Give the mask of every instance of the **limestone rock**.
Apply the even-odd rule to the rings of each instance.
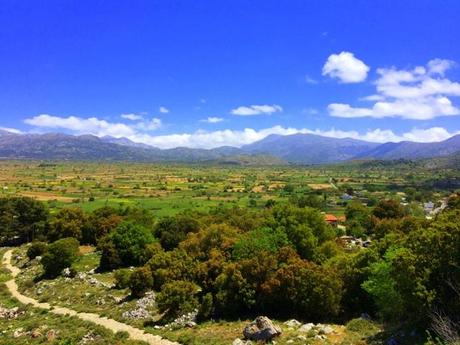
[[[290,319],[292,320],[289,320],[283,323],[286,325],[286,326],[296,328],[294,327],[298,327],[302,324],[300,322],[294,319]]]
[[[311,331],[315,326],[313,323],[308,323],[303,325],[299,328],[299,332],[307,333]]]
[[[258,341],[268,341],[278,336],[282,333],[280,328],[273,323],[268,317],[263,316],[259,316],[252,322],[245,327],[243,331],[243,334],[246,339]]]

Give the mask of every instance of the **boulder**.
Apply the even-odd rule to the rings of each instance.
[[[334,331],[332,327],[327,325],[321,325],[319,328],[319,334],[323,334],[327,335],[332,333]]]
[[[290,319],[292,320],[289,320],[283,323],[286,325],[286,326],[296,328],[294,327],[298,327],[302,324],[300,322],[294,319]]]
[[[282,333],[280,328],[273,323],[268,317],[263,316],[259,316],[252,322],[245,327],[243,331],[243,334],[246,339],[258,341],[269,341],[278,336]]]
[[[312,323],[308,323],[303,325],[299,328],[299,332],[302,332],[307,333],[311,331],[313,328],[314,330],[315,325]]]

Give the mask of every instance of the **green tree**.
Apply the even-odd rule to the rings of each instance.
[[[100,250],[102,250],[101,263],[101,269],[112,269],[120,267],[133,266],[137,266],[143,264],[149,259],[147,255],[147,246],[155,241],[152,231],[140,225],[125,222],[118,225],[115,231],[108,234],[101,242]]]
[[[370,210],[364,205],[360,201],[353,200],[347,204],[345,212],[347,230],[353,235],[361,235],[368,232],[371,226]]]
[[[199,228],[199,223],[193,218],[189,216],[185,215],[180,215],[172,217],[165,217],[159,220],[156,224],[154,230],[155,236],[159,239],[162,246],[165,250],[171,250],[177,247],[179,243],[185,239],[188,233],[198,232]]]
[[[47,225],[49,214],[48,210],[43,203],[34,199],[27,197],[8,197],[6,198],[0,198],[0,243],[10,241],[16,238],[18,239],[20,243],[28,242],[42,238],[46,235],[47,229]]]
[[[295,262],[282,266],[276,271],[275,275],[264,283],[263,303],[273,312],[284,317],[300,316],[310,320],[323,320],[338,314],[340,310],[343,289],[342,288],[343,284],[337,272],[333,269],[324,267],[302,260],[295,260]]]
[[[132,272],[129,278],[129,287],[133,296],[138,297],[142,297],[147,291],[153,287],[153,280],[152,273],[148,267],[144,266],[138,268]]]
[[[280,248],[289,244],[289,242],[285,232],[275,229],[275,230],[265,227],[259,229],[250,231],[242,235],[233,246],[232,257],[237,260],[253,257],[254,253],[263,252],[263,251],[272,253],[276,253]]]
[[[380,219],[395,219],[404,217],[406,213],[404,209],[398,201],[391,199],[382,200],[377,204],[372,213],[376,217]]]
[[[362,285],[363,289],[369,293],[373,297],[378,309],[380,315],[385,319],[398,319],[403,315],[404,307],[404,298],[398,290],[397,284],[393,277],[393,269],[392,262],[396,256],[399,249],[392,249],[387,252],[384,259],[372,264],[370,267],[370,276]]]
[[[77,259],[79,255],[79,243],[77,239],[73,238],[63,238],[52,243],[48,246],[48,250],[43,256],[41,262],[43,266],[46,276],[51,277],[55,277],[59,275],[64,268],[70,267]]]
[[[37,242],[33,242],[29,248],[27,250],[27,256],[30,260],[34,259],[38,256],[42,256],[47,250],[47,244],[44,242],[35,241]]]
[[[266,225],[271,228],[285,232],[289,240],[303,258],[313,260],[317,246],[322,243],[335,237],[335,231],[324,220],[324,216],[318,210],[311,208],[301,208],[288,204],[275,206],[271,211],[271,217],[266,218]]]
[[[83,229],[82,238],[82,242],[95,245],[106,235],[115,230],[118,225],[123,221],[123,217],[119,214],[119,210],[109,206],[105,206],[96,210],[89,215],[88,219],[87,224]]]
[[[196,284],[188,281],[171,281],[164,285],[156,299],[159,310],[162,313],[166,313],[166,319],[172,319],[176,317],[195,310],[199,308],[199,301],[197,296],[200,289]]]
[[[48,236],[51,241],[55,241],[61,238],[71,237],[75,238],[81,242],[84,229],[87,225],[87,216],[81,208],[73,207],[75,208],[65,208],[59,211],[54,218],[51,224],[51,228]]]

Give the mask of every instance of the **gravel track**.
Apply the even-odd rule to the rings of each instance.
[[[11,264],[11,258],[13,250],[8,250],[3,257],[3,264],[9,271],[10,269],[13,278],[5,283],[12,296],[17,299],[20,303],[33,305],[35,307],[48,310],[52,313],[59,315],[69,315],[77,317],[83,320],[91,322],[104,327],[116,333],[117,332],[122,331],[127,332],[132,340],[138,340],[143,341],[151,345],[181,345],[178,343],[169,341],[158,336],[146,333],[142,330],[118,321],[99,316],[98,314],[77,312],[77,311],[64,307],[54,306],[48,303],[41,303],[34,299],[21,294],[18,290],[18,287],[14,278],[21,272],[19,268]]]

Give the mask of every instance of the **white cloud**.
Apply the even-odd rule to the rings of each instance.
[[[170,112],[171,111],[167,108],[163,106],[160,106],[159,108],[159,112],[165,114]]]
[[[455,62],[450,60],[436,58],[428,62],[428,69],[430,73],[434,74],[438,74],[442,76],[444,76],[445,71],[455,66]]]
[[[344,131],[333,128],[328,130],[302,128],[284,127],[279,125],[258,130],[251,128],[246,128],[242,130],[234,130],[228,129],[213,131],[198,130],[192,133],[179,133],[154,136],[148,132],[161,126],[161,120],[154,118],[150,122],[133,124],[129,126],[117,123],[112,123],[94,118],[87,119],[71,116],[65,118],[43,114],[26,120],[25,123],[42,128],[65,129],[74,134],[93,134],[101,137],[107,135],[118,137],[125,137],[135,142],[143,143],[162,148],[171,148],[183,146],[194,148],[213,148],[221,146],[234,146],[239,147],[262,139],[271,134],[287,135],[299,133],[307,133],[337,138],[352,138],[375,142],[402,141],[406,140],[422,142],[431,142],[444,140],[452,136],[460,133],[460,131],[451,132],[441,127],[434,127],[426,129],[415,128],[402,134],[397,134],[388,129],[376,129],[361,133],[354,131]]]
[[[342,52],[339,54],[333,54],[329,56],[326,62],[323,67],[322,71],[322,75],[326,76],[327,75],[333,78],[337,79],[343,83],[356,83],[361,82],[365,80],[370,69],[364,62],[356,58],[353,53],[347,52]]]
[[[206,119],[200,120],[201,122],[214,123],[218,123],[223,121],[225,119],[218,117],[207,117]]]
[[[1,130],[15,134],[22,134],[23,132],[21,130],[13,128],[7,127],[0,127],[0,131]]]
[[[232,115],[245,116],[250,116],[264,114],[271,114],[277,112],[282,112],[283,110],[281,106],[275,104],[273,105],[259,105],[241,106],[237,108],[231,110]]]
[[[161,119],[157,118],[154,118],[148,121],[139,122],[136,126],[136,128],[142,131],[153,131],[161,127],[162,126],[162,122]]]
[[[95,117],[87,118],[82,118],[74,116],[70,116],[65,118],[46,114],[42,114],[32,118],[24,120],[24,123],[38,127],[56,129],[67,129],[73,132],[81,134],[93,134],[99,136],[108,135],[116,137],[127,136],[133,135],[135,132],[130,126],[120,123],[111,123],[104,120],[101,120]]]
[[[121,117],[125,119],[132,120],[130,121],[135,121],[142,120],[142,116],[137,114],[131,113],[127,113],[129,114],[122,114]]]
[[[23,120],[25,123],[39,128],[60,129],[64,129],[76,134],[92,134],[98,136],[128,137],[129,138],[137,135],[139,131],[151,131],[161,127],[161,120],[155,118],[149,121],[141,121],[131,125],[109,122],[105,120],[101,120],[95,117],[87,118],[83,118],[75,116],[63,117],[55,116],[46,114],[42,114],[37,116]]]
[[[448,97],[455,97],[460,96],[460,83],[450,81],[444,77],[445,71],[453,66],[453,62],[447,60],[435,59],[428,62],[427,66],[418,66],[411,70],[398,70],[394,68],[379,68],[377,72],[379,76],[375,83],[377,93],[363,98],[361,100],[376,102],[370,107],[353,107],[349,104],[333,103],[328,106],[329,111],[332,116],[343,117],[372,117],[376,118],[393,117],[400,117],[406,119],[426,120],[441,116],[460,115],[460,109],[454,105]]]
[[[326,130],[302,128],[299,129],[290,127],[275,126],[259,130],[248,128],[241,130],[237,130],[199,131],[192,133],[173,134],[157,136],[145,136],[132,139],[134,141],[143,142],[161,148],[172,148],[180,146],[196,148],[213,148],[223,146],[234,146],[239,147],[262,139],[271,134],[287,135],[301,133],[307,133],[336,138],[350,138],[382,143],[390,141],[397,142],[407,140],[421,142],[430,142],[441,141],[460,133],[460,131],[454,132],[450,132],[443,128],[437,127],[426,129],[416,129],[401,134],[397,134],[388,129],[381,129],[369,130],[363,134],[356,131],[346,131],[334,129]]]

